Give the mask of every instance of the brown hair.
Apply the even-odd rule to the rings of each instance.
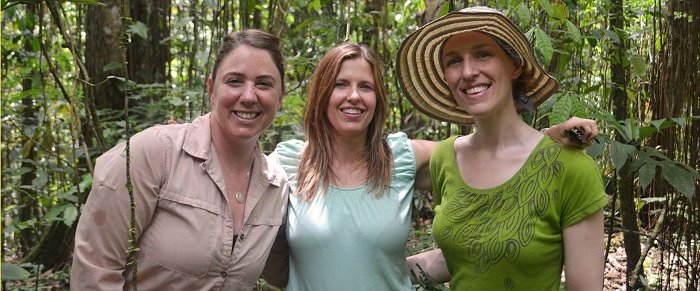
[[[388,113],[388,107],[382,73],[376,58],[366,46],[353,43],[345,43],[335,47],[326,53],[321,60],[312,77],[305,107],[304,116],[305,135],[308,143],[301,155],[296,195],[303,195],[306,200],[311,200],[319,189],[322,189],[321,193],[325,193],[331,180],[335,174],[332,171],[332,137],[333,129],[326,112],[336,79],[339,73],[342,63],[347,60],[361,58],[368,62],[371,66],[375,83],[375,92],[377,105],[371,121],[368,127],[364,151],[364,162],[367,169],[369,190],[377,196],[381,195],[388,187],[391,179],[391,172],[392,154],[384,136],[383,129]]]
[[[284,59],[281,47],[281,42],[278,37],[258,29],[246,29],[238,32],[232,32],[225,36],[218,49],[212,71],[211,76],[212,81],[215,81],[217,71],[220,64],[226,56],[236,48],[242,45],[246,45],[255,48],[267,51],[270,55],[281,76],[282,93],[285,91],[285,84],[284,79],[285,75],[284,64]]]

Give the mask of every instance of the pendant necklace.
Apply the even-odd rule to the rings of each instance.
[[[238,191],[235,194],[235,199],[237,203],[242,204],[244,201],[244,196],[242,192]],[[246,187],[248,183],[247,182],[250,176],[251,172],[250,170],[245,174],[243,183]],[[252,168],[252,162],[251,164],[251,170]]]

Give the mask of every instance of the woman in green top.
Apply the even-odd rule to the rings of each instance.
[[[594,161],[583,152],[561,146],[520,119],[518,112],[540,104],[556,90],[557,82],[545,72],[537,61],[525,36],[511,21],[498,11],[487,7],[474,7],[451,13],[419,29],[403,41],[397,60],[399,82],[404,92],[418,109],[439,120],[475,125],[476,131],[470,135],[453,137],[440,143],[432,154],[430,169],[436,205],[433,234],[444,256],[451,278],[450,287],[456,290],[559,290],[562,267],[566,268],[566,290],[601,290],[603,281],[603,207],[607,204],[601,177]],[[410,265],[423,264],[429,256],[409,258]]]

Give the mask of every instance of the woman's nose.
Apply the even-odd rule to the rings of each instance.
[[[251,84],[246,86],[240,97],[240,101],[245,104],[252,104],[257,102],[257,98],[255,90],[256,90],[255,86]]]
[[[462,77],[466,79],[470,79],[476,76],[478,72],[478,68],[470,61],[468,60],[464,60],[462,64]]]

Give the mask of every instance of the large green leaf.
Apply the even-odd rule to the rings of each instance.
[[[571,95],[567,94],[562,96],[553,106],[550,115],[550,124],[559,124],[567,120],[571,115],[570,115],[572,107]]]
[[[611,141],[611,158],[613,166],[618,172],[622,169],[629,158],[636,152],[636,148],[633,146],[625,144],[615,141]]]
[[[569,35],[572,40],[577,44],[581,44],[582,40],[582,38],[581,34],[579,30],[571,21],[567,20],[566,19],[566,24]]]
[[[655,175],[656,171],[656,164],[651,162],[647,162],[641,166],[638,173],[640,186],[643,188],[641,189],[646,189],[653,179]]]
[[[133,23],[128,26],[127,32],[133,35],[137,35],[146,40],[148,39],[148,32],[149,28],[143,23],[139,21],[134,21]]]
[[[9,263],[3,262],[1,267],[2,281],[23,280],[27,279],[31,274],[31,273],[27,271],[23,268],[17,265]]]
[[[523,3],[521,2],[515,10],[515,12],[517,16],[520,21],[520,25],[523,27],[529,27],[532,20],[532,15],[530,11],[527,6]]]
[[[695,190],[694,180],[693,174],[681,166],[673,162],[665,162],[661,164],[663,177],[668,183],[685,196],[690,200],[692,200]]]
[[[542,55],[544,59],[543,62],[545,66],[549,64],[552,58],[554,51],[552,40],[546,32],[539,28],[535,28],[534,32],[535,32],[536,43],[535,44],[538,50]]]
[[[629,60],[632,68],[632,75],[635,77],[641,77],[646,76],[647,66],[648,64],[646,59],[643,55],[633,54],[629,56]]]

